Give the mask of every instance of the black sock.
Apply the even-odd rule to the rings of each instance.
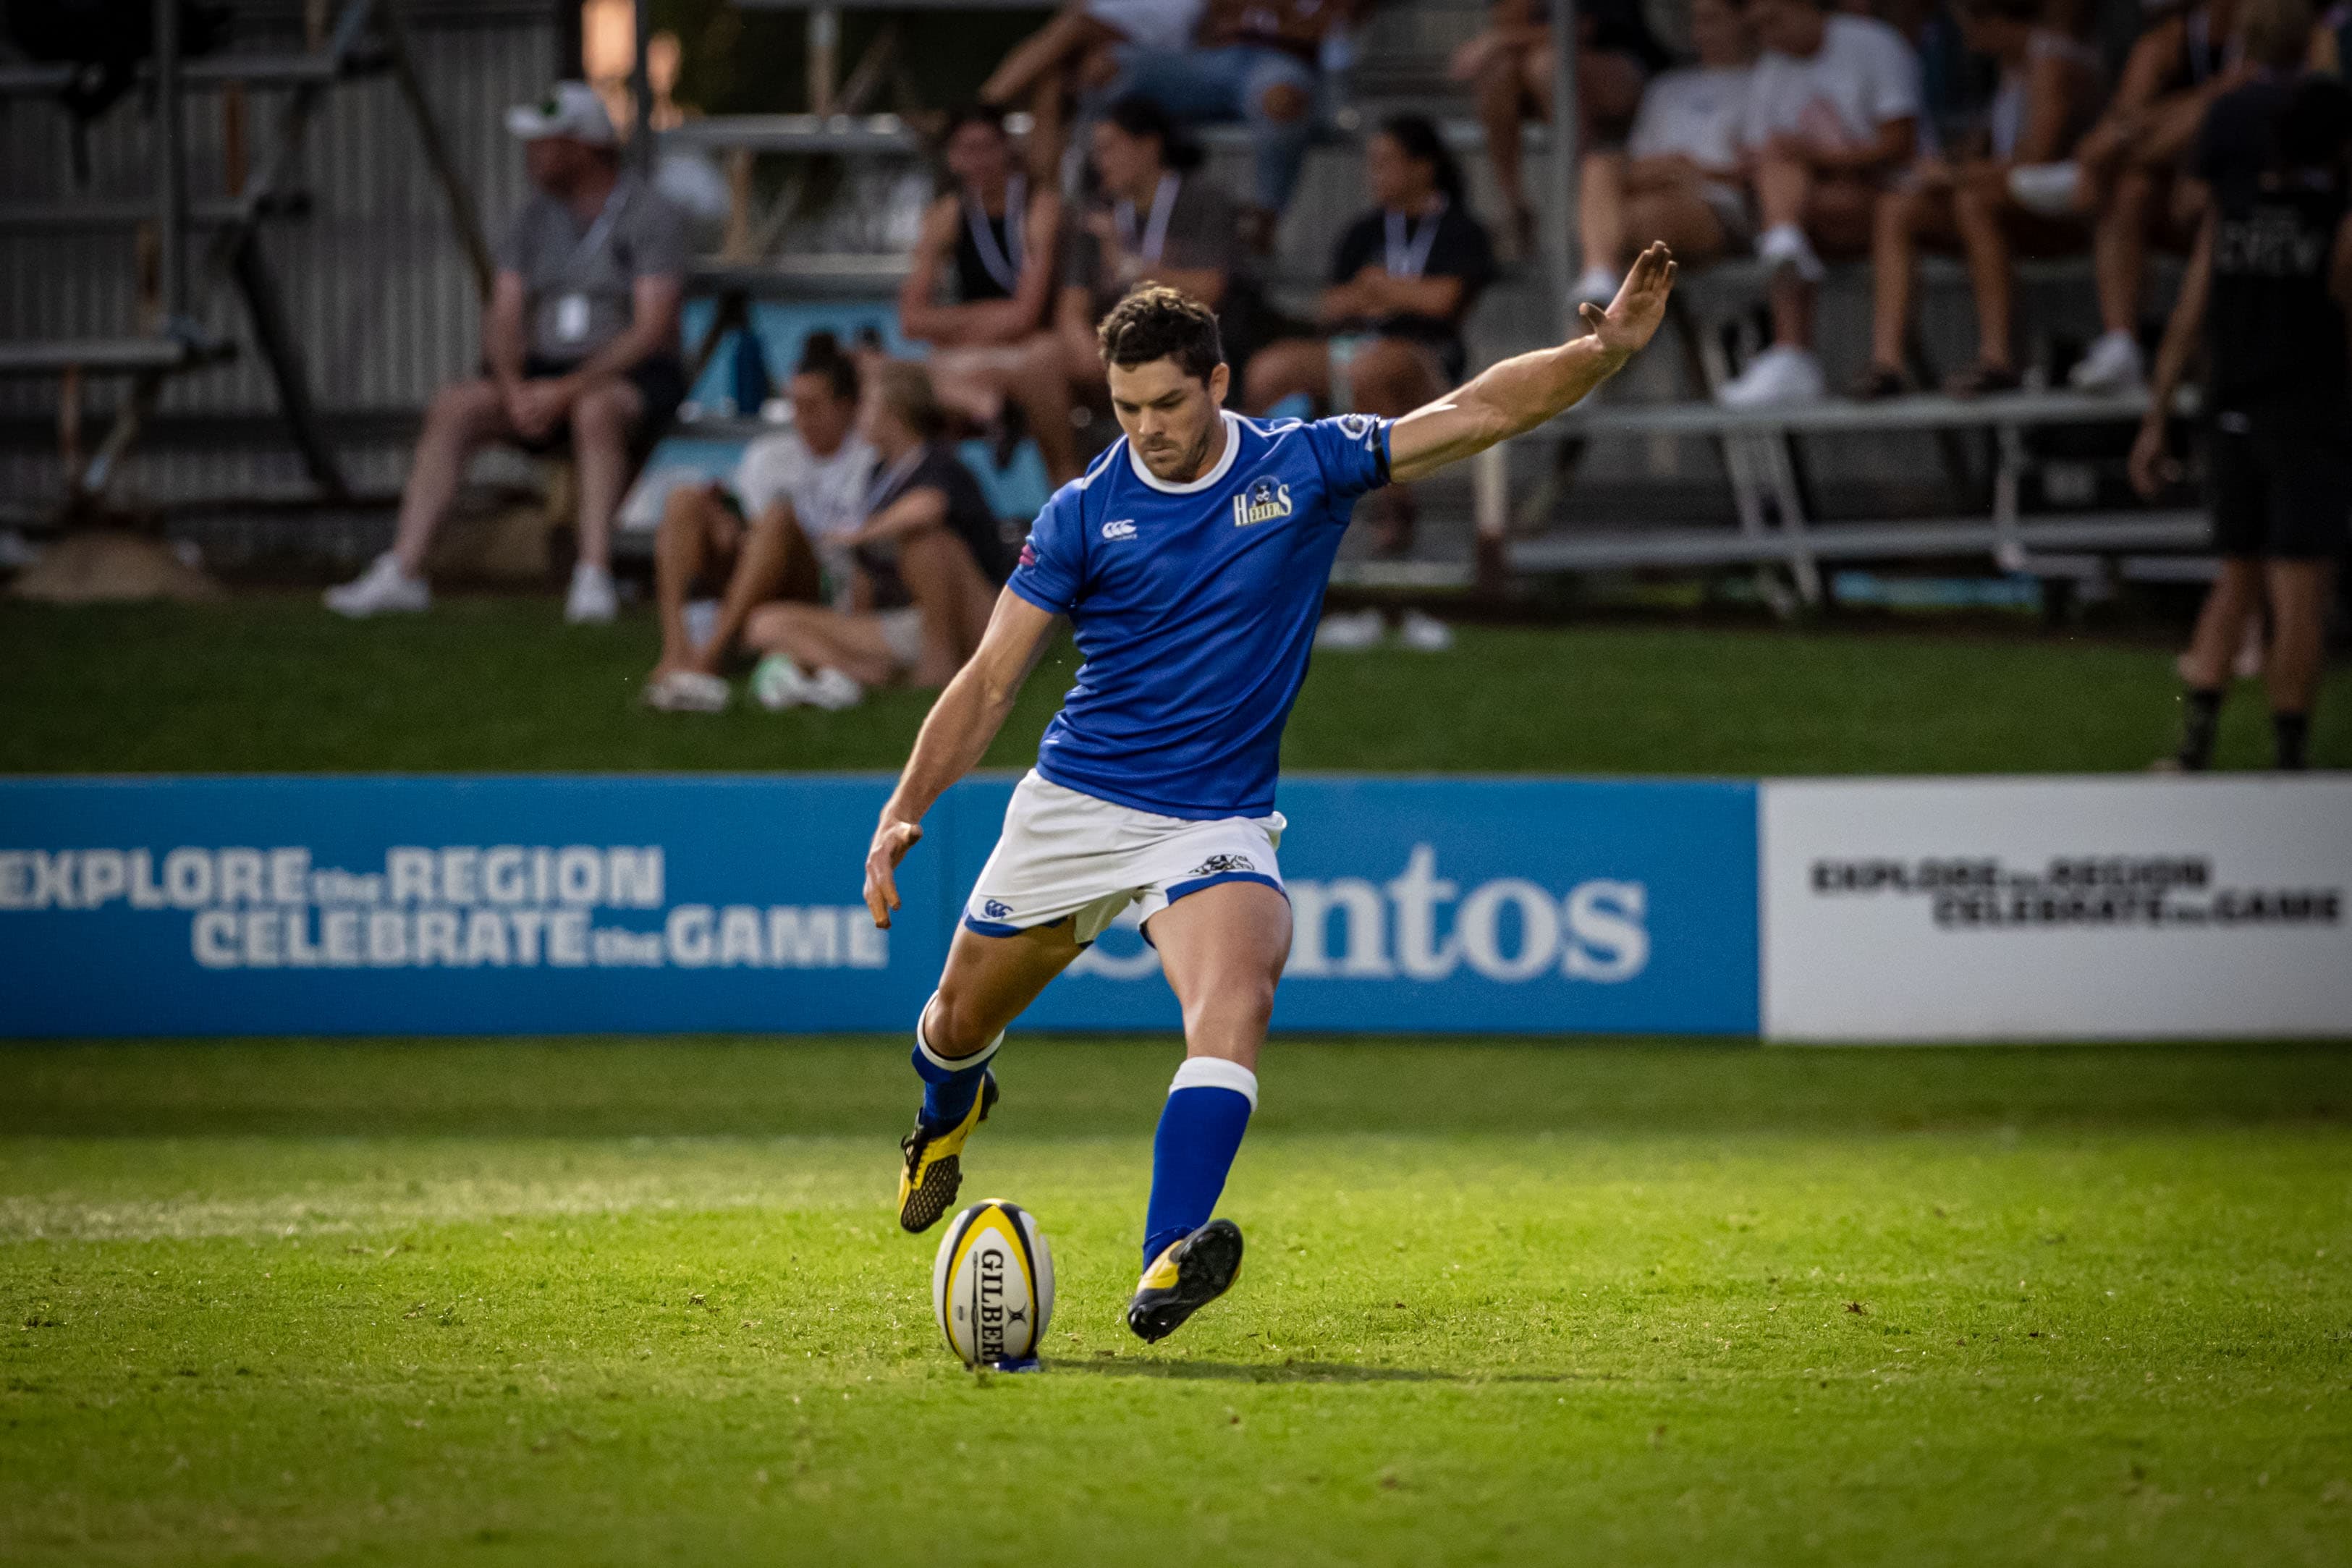
[[[2203,690],[2191,688],[2185,691],[2183,736],[2177,758],[2183,770],[2205,771],[2210,765],[2224,689]]]
[[[2307,737],[2309,716],[2306,713],[2273,712],[2272,716],[2276,768],[2283,770],[2302,770],[2307,768]]]

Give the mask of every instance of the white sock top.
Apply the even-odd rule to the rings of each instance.
[[[1257,1078],[1253,1070],[1228,1060],[1204,1056],[1189,1057],[1178,1070],[1171,1083],[1171,1093],[1189,1088],[1220,1088],[1240,1093],[1247,1100],[1253,1112],[1256,1109],[1258,1101]]]
[[[1003,1042],[1004,1035],[1002,1031],[979,1051],[964,1057],[944,1058],[932,1049],[925,1037],[924,1023],[929,1009],[930,1000],[937,1000],[935,992],[919,1013],[915,1033],[916,1046],[925,1059],[943,1071],[960,1071],[984,1064],[992,1058]]]

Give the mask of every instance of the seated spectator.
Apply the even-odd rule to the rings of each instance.
[[[1451,60],[1451,76],[1473,86],[1490,167],[1507,210],[1505,234],[1513,261],[1526,262],[1537,252],[1536,219],[1523,180],[1522,127],[1530,116],[1543,123],[1550,120],[1557,63],[1550,41],[1550,0],[1494,0],[1488,28],[1461,47]],[[1647,76],[1668,57],[1649,30],[1639,0],[1580,0],[1576,80],[1580,149],[1613,147],[1634,117]]]
[[[1048,184],[1031,191],[1029,178],[1017,165],[998,110],[979,109],[961,111],[951,120],[945,143],[946,162],[956,188],[937,199],[926,214],[898,303],[900,329],[908,338],[933,345],[929,365],[935,390],[950,409],[982,426],[996,423],[1003,408],[1005,390],[1021,365],[1023,345],[1045,327],[1052,300],[1061,217],[1060,194]]]
[[[2147,368],[2137,333],[2147,253],[2154,243],[2177,250],[2188,245],[2192,228],[2175,211],[2172,197],[2179,165],[2192,143],[2209,103],[2249,77],[2232,35],[2239,0],[2207,0],[2155,24],[2133,46],[2108,110],[2082,142],[2072,162],[2037,169],[2019,190],[2041,210],[2094,214],[2094,258],[2103,332],[2071,372],[2072,384],[2084,391],[2120,391],[2141,386]]]
[[[1069,0],[1053,20],[1013,49],[981,87],[980,102],[1006,111],[1026,101],[1033,120],[1026,144],[1029,174],[1042,187],[1057,183],[1066,143],[1067,104],[1076,95],[1107,91],[1120,71],[1116,51],[1123,45],[1155,51],[1181,51],[1192,42],[1205,0]]]
[[[1328,34],[1347,23],[1360,0],[1208,0],[1192,48],[1123,47],[1117,52],[1121,70],[1109,91],[1150,100],[1180,124],[1239,121],[1250,126],[1254,162],[1251,201],[1242,221],[1247,245],[1261,255],[1271,249],[1274,226],[1295,189],[1311,132],[1322,45]]]
[[[1865,398],[1893,395],[1909,388],[1904,350],[1910,328],[1916,256],[1922,246],[1965,255],[1978,317],[1977,363],[1948,382],[1948,391],[1968,396],[2012,390],[2021,384],[2012,352],[2013,255],[2053,256],[2080,252],[2089,240],[2086,227],[2077,220],[2039,214],[2020,204],[2009,188],[2011,171],[2063,158],[2095,114],[2101,76],[2095,52],[2060,30],[2042,25],[2046,0],[1960,0],[1962,26],[1969,48],[1998,62],[2000,76],[1979,143],[1954,160],[1925,159],[1906,183],[1880,197],[1873,254],[1874,310],[1873,361],[1860,392]]]
[[[863,503],[875,462],[874,451],[855,430],[860,404],[859,371],[829,332],[812,334],[786,390],[793,413],[793,429],[757,436],[745,448],[731,486],[678,486],[668,496],[655,543],[656,597],[662,632],[661,656],[644,690],[647,705],[668,711],[719,712],[730,698],[724,674],[746,622],[758,607],[777,601],[824,602],[828,560],[843,554],[835,542],[864,521]],[[688,599],[698,592],[719,594],[715,619],[698,634],[690,626]],[[845,594],[848,577],[841,563],[830,573]]]
[[[1818,248],[1850,256],[1867,248],[1877,199],[1887,183],[1912,162],[1921,102],[1918,64],[1909,46],[1893,27],[1872,18],[1827,11],[1822,0],[1750,0],[1749,16],[1764,52],[1754,68],[1742,137],[1761,224],[1756,252],[1773,268],[1769,289],[1773,344],[1717,393],[1731,407],[1818,400],[1827,388],[1811,346],[1814,296],[1824,269]]]
[[[1754,47],[1742,9],[1747,0],[1692,0],[1691,22],[1698,65],[1664,72],[1646,87],[1625,149],[1587,152],[1580,162],[1579,204],[1583,270],[1574,298],[1608,305],[1633,257],[1652,240],[1664,240],[1685,268],[1704,265],[1748,242],[1752,234],[1745,190],[1740,182],[1739,131],[1744,120]]]
[[[509,110],[507,129],[525,143],[526,169],[536,192],[517,214],[505,242],[484,323],[484,375],[444,388],[429,404],[400,510],[394,543],[361,577],[327,593],[328,608],[353,617],[427,609],[426,553],[477,448],[501,441],[537,453],[569,446],[577,467],[579,557],[565,606],[567,622],[609,622],[617,606],[609,564],[611,525],[626,485],[635,445],[667,423],[686,392],[677,320],[687,261],[685,219],[665,198],[621,164],[613,123],[593,89],[569,81],[558,83],[540,103]]]
[[[1319,413],[1339,410],[1399,417],[1433,400],[1462,379],[1466,363],[1460,325],[1495,270],[1489,237],[1469,211],[1460,169],[1432,121],[1417,114],[1391,117],[1365,144],[1365,176],[1377,206],[1349,225],[1338,241],[1328,285],[1318,301],[1318,317],[1326,337],[1277,340],[1247,359],[1244,375],[1244,406],[1261,415],[1287,400],[1304,396]],[[1380,493],[1383,508],[1377,549],[1399,556],[1410,548],[1412,520],[1409,486],[1394,486]]]
[[[854,563],[845,608],[774,601],[753,611],[744,625],[743,643],[765,654],[752,675],[754,697],[772,710],[804,704],[835,710],[856,705],[869,687],[901,682],[920,687],[943,686],[976,648],[1010,565],[998,524],[978,485],[945,441],[947,418],[920,364],[896,361],[880,366],[865,398],[860,429],[878,465],[860,506],[862,521],[837,539]]]
[[[1096,339],[1096,323],[1130,289],[1143,281],[1167,284],[1217,309],[1226,306],[1241,265],[1234,204],[1211,181],[1196,173],[1199,151],[1181,141],[1164,112],[1146,99],[1128,98],[1116,102],[1090,130],[1092,161],[1098,185],[1098,197],[1078,222],[1066,225],[1062,281],[1051,326],[1030,340],[1008,391],[1020,406],[1054,485],[1066,483],[1081,473],[1071,414],[1078,405],[1108,408],[1107,382]]]

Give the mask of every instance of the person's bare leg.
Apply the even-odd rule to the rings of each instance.
[[[1330,358],[1327,344],[1312,339],[1286,339],[1272,343],[1251,357],[1244,375],[1244,406],[1255,415],[1262,415],[1287,397],[1304,392],[1318,408],[1328,406],[1331,393]]]
[[[393,552],[403,572],[412,578],[422,577],[432,539],[462,483],[468,457],[484,443],[512,434],[497,386],[487,379],[453,383],[438,392],[429,404],[403,495]]]
[[[1815,183],[1811,171],[1797,160],[1767,156],[1759,162],[1755,174],[1755,187],[1762,225],[1769,229],[1785,224],[1803,226]],[[1810,343],[1813,287],[1797,276],[1793,267],[1778,268],[1767,287],[1775,346],[1805,349]]]
[[[1916,232],[1927,193],[1899,189],[1880,195],[1874,214],[1872,255],[1873,308],[1872,360],[1874,370],[1900,373],[1906,365],[1906,341],[1910,329],[1918,248]]]
[[[1425,350],[1401,338],[1379,338],[1364,345],[1349,366],[1352,411],[1392,418],[1401,417],[1436,399],[1445,390],[1442,375]]]
[[[915,604],[922,612],[924,635],[923,653],[908,677],[908,685],[932,690],[945,685],[963,664],[961,643],[972,587],[982,581],[979,570],[964,543],[943,528],[929,528],[901,538],[897,545],[898,571]]]
[[[1519,60],[1507,52],[1489,61],[1474,81],[1475,111],[1484,133],[1484,142],[1495,183],[1515,230],[1529,209],[1522,172],[1522,112],[1527,98],[1521,85]]]
[[[2158,178],[2149,170],[2136,168],[2125,171],[2117,179],[2094,230],[2093,252],[2095,285],[2103,329],[2106,331],[2130,333],[2137,329],[2149,233],[2160,193]]]
[[[785,501],[773,503],[744,533],[724,594],[710,641],[694,657],[694,667],[717,674],[753,612],[762,604],[778,601],[814,603],[821,600],[821,570],[814,552]]]
[[[1168,905],[1151,916],[1146,927],[1182,1010],[1187,1057],[1212,1056],[1255,1070],[1270,1017],[1275,989],[1289,951],[1292,913],[1286,896],[1263,883],[1235,881],[1213,885]]]
[[[2324,662],[2324,632],[2333,564],[2324,559],[2277,559],[2265,562],[2263,570],[2273,622],[2273,637],[2263,674],[2273,713],[2308,714],[2315,698]]]
[[[1626,254],[1628,205],[1625,189],[1626,158],[1621,152],[1605,151],[1586,153],[1580,162],[1579,223],[1583,270],[1620,275]]]
[[[1967,264],[1978,319],[1979,364],[2006,371],[2011,368],[2013,358],[2012,330],[2013,254],[2004,215],[2009,200],[2004,189],[1988,180],[1974,179],[1963,183],[1954,193],[1953,215]]]
[[[841,613],[825,607],[799,603],[777,602],[760,606],[747,621],[741,639],[746,646],[761,652],[783,655],[804,671],[837,670],[865,686],[889,685],[898,673],[897,662],[873,617]]]
[[[933,1053],[952,1060],[976,1054],[1003,1032],[1083,948],[1076,941],[1067,920],[1008,936],[983,936],[960,925],[956,929],[938,988],[920,1014],[923,1039]]]
[[[662,642],[654,677],[697,664],[696,652],[684,619],[686,598],[713,556],[721,554],[732,520],[723,504],[706,486],[681,485],[670,490],[654,541],[655,596]]]
[[[632,384],[615,377],[589,389],[573,403],[571,413],[573,453],[579,485],[579,559],[584,565],[608,570],[612,525],[627,481],[631,438],[645,413],[642,396]]]
[[[936,396],[942,405],[977,425],[987,426],[1002,413],[1008,387],[1015,382],[1020,366],[1020,349],[1008,347],[959,347],[936,350],[926,363]]]
[[[1047,75],[1059,71],[1110,34],[1108,27],[1074,7],[1063,11],[1012,49],[982,85],[977,95],[980,102],[1003,108],[1030,94]]]
[[[2186,685],[2195,690],[2225,690],[2231,678],[2231,664],[2242,642],[2245,625],[2261,610],[2263,591],[2260,563],[2248,558],[2224,558],[2203,605],[2180,669]]]
[[[1612,265],[1622,268],[1633,255],[1653,241],[1663,241],[1685,268],[1698,267],[1720,258],[1728,248],[1728,237],[1716,211],[1690,187],[1662,187],[1635,193],[1628,199],[1625,223],[1630,244]]]
[[[1060,339],[1055,332],[1039,332],[1024,345],[1007,392],[1021,406],[1052,484],[1057,486],[1077,477],[1080,471],[1071,421],[1073,401]]]

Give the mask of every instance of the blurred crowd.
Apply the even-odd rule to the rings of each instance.
[[[1405,413],[1463,379],[1465,318],[1500,271],[1530,261],[1552,164],[1522,158],[1523,126],[1551,116],[1557,61],[1548,0],[1496,0],[1485,27],[1450,59],[1462,121],[1480,125],[1496,204],[1478,212],[1439,115],[1377,117],[1360,139],[1369,207],[1328,239],[1329,264],[1308,310],[1276,307],[1267,260],[1312,138],[1339,120],[1353,37],[1369,0],[1076,0],[1009,54],[939,133],[940,193],[924,215],[897,308],[900,330],[926,357],[899,363],[822,333],[809,340],[788,386],[791,428],[753,441],[734,479],[672,495],[655,548],[665,647],[646,694],[659,706],[723,706],[731,661],[758,658],[752,690],[763,702],[845,706],[877,683],[940,683],[971,648],[1009,553],[953,441],[984,436],[1003,455],[1032,441],[1053,484],[1076,478],[1110,425],[1095,322],[1139,282],[1171,283],[1216,308],[1245,413]],[[2203,218],[2192,153],[2210,106],[2264,75],[2334,74],[2352,37],[2352,5],[2315,18],[2304,0],[2205,0],[2149,9],[2125,49],[2083,0],[1686,0],[1686,55],[1662,46],[1640,0],[1584,0],[1576,16],[1578,300],[1607,301],[1638,248],[1663,237],[1688,268],[1748,257],[1769,306],[1769,343],[1715,393],[1738,407],[1804,402],[1832,390],[1812,344],[1815,295],[1830,262],[1867,259],[1874,308],[1870,358],[1847,391],[1864,399],[1905,395],[1930,379],[1913,347],[1918,259],[1932,252],[1963,259],[1978,325],[1974,358],[1931,379],[1969,397],[2022,386],[2015,294],[2020,258],[2087,257],[2103,327],[2065,376],[2084,392],[2130,392],[2149,373],[2140,334],[2151,253],[2187,248]],[[578,465],[580,556],[566,605],[572,621],[610,619],[612,527],[630,468],[686,393],[677,324],[687,267],[684,219],[619,157],[614,126],[593,91],[568,82],[509,120],[526,145],[534,193],[509,230],[486,323],[482,374],[443,393],[429,411],[393,549],[328,601],[351,615],[425,607],[425,556],[473,449],[487,442],[569,446]],[[1222,121],[1247,127],[1247,187],[1227,191],[1204,171],[1196,132]],[[1413,499],[1400,488],[1367,502],[1378,551],[1402,554],[1412,542]]]

